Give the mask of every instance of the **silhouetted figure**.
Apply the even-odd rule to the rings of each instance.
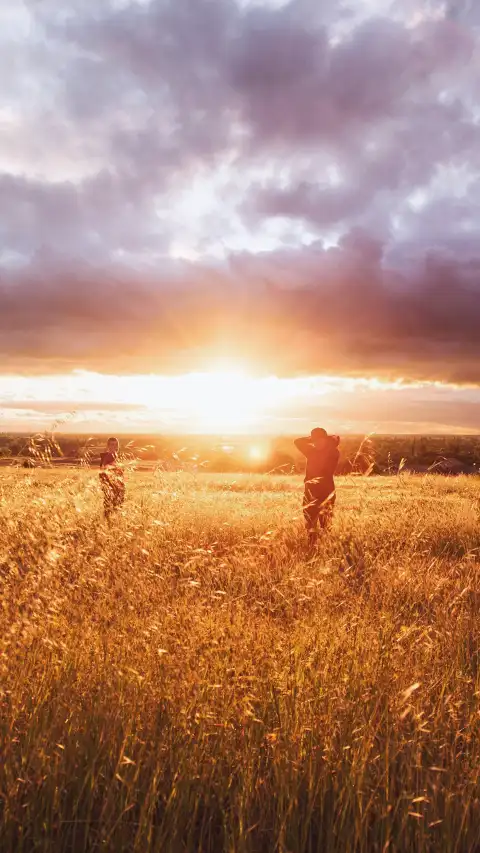
[[[336,496],[335,490],[334,475],[339,459],[338,445],[340,440],[338,436],[329,436],[323,428],[314,428],[311,433],[310,437],[300,438],[294,441],[296,447],[306,458],[305,492],[303,502],[303,511],[308,537],[309,550],[313,550],[318,540],[318,527],[324,531],[331,523]]]
[[[105,518],[109,520],[113,511],[116,511],[123,503],[125,499],[125,484],[123,471],[119,464],[118,456],[119,446],[118,439],[113,438],[108,439],[106,451],[101,454],[100,459],[100,479],[103,493]]]

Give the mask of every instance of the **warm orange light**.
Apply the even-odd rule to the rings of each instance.
[[[251,461],[260,461],[266,458],[266,452],[264,448],[255,444],[248,449],[248,456]]]
[[[256,423],[261,414],[261,401],[255,391],[255,382],[245,373],[239,370],[232,370],[189,375],[183,378],[182,389],[182,400],[178,402],[186,412],[193,429],[215,433],[243,431]]]

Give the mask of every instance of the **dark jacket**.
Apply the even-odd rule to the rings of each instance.
[[[305,485],[313,495],[326,497],[335,490],[334,475],[339,459],[339,452],[336,439],[332,437],[328,437],[324,447],[320,449],[313,444],[310,438],[299,438],[294,442],[296,447],[306,458],[307,462],[306,466]]]

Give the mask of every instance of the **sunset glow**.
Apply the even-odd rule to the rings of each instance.
[[[241,371],[224,371],[207,373],[191,374],[179,379],[173,388],[177,413],[186,416],[192,432],[218,433],[243,432],[258,425],[259,420],[262,416],[262,401],[257,382]]]
[[[0,429],[50,428],[93,430],[293,433],[319,422],[339,431],[480,431],[480,305],[478,223],[478,111],[475,94],[480,68],[478,4],[427,0],[360,0],[354,3],[306,3],[301,0],[218,0],[79,3],[5,3],[0,10],[1,88],[0,193],[3,203],[0,278]]]
[[[127,375],[107,375],[83,371],[51,376],[0,376],[0,431],[54,430],[58,432],[181,433],[223,435],[265,435],[306,432],[315,424],[320,424],[333,431],[345,433],[386,432],[475,432],[479,430],[480,394],[476,387],[448,386],[433,382],[427,383],[390,382],[374,379],[316,375],[285,378],[272,375],[255,375],[239,363],[228,368],[166,376],[151,374]],[[261,456],[263,444],[255,442],[249,451],[253,462]]]

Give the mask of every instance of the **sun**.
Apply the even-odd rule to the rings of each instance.
[[[265,448],[261,446],[257,445],[251,445],[248,450],[248,458],[253,462],[259,462],[264,460],[267,456],[267,452]]]
[[[281,419],[297,409],[299,402],[312,396],[311,380],[301,378],[285,379],[269,374],[265,375],[253,364],[222,360],[188,373],[162,375],[152,374],[104,377],[92,374],[92,383],[100,408],[107,403],[111,406],[118,400],[125,408],[139,406],[142,422],[157,424],[162,431],[171,430],[189,434],[218,435],[263,435],[274,430]],[[260,461],[265,452],[264,447],[251,448],[252,459]],[[319,387],[313,389],[318,397]]]
[[[256,425],[261,418],[261,396],[258,392],[258,383],[243,370],[237,369],[191,374],[184,377],[183,388],[183,402],[193,430],[209,433],[229,433],[244,432]]]

